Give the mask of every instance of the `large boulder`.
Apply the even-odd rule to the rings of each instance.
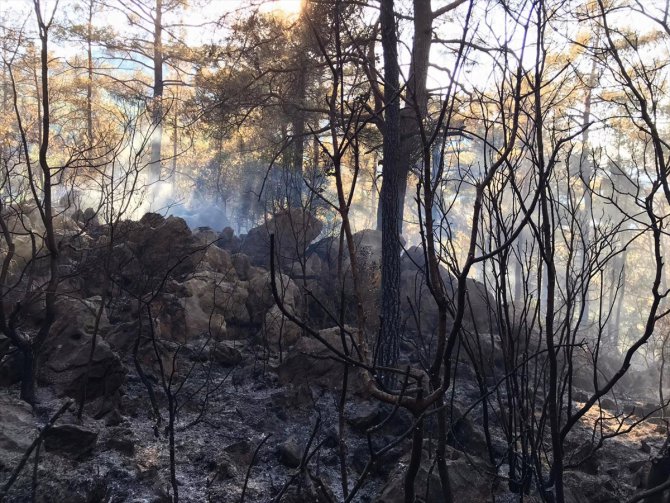
[[[353,234],[352,239],[353,246],[356,251],[355,263],[361,298],[359,299],[366,314],[368,332],[377,333],[379,326],[379,306],[381,286],[381,261],[383,244],[381,230],[365,229]],[[309,288],[329,310],[334,311],[339,307],[335,299],[339,299],[339,293],[336,297],[332,293],[333,285],[338,285],[338,259],[340,255],[339,244],[340,240],[336,237],[329,236],[310,246],[306,264],[306,273]],[[353,279],[353,268],[348,246],[345,240],[345,246],[341,252],[345,309],[346,323],[356,323],[357,302]],[[331,321],[323,313],[321,306],[308,306],[311,318],[325,322]]]
[[[285,267],[291,267],[294,261],[303,256],[307,247],[322,232],[323,224],[315,216],[300,209],[291,209],[275,213],[264,223],[257,227],[251,229],[241,242],[240,251],[250,257],[252,263],[257,266],[269,267],[270,259],[270,235],[275,234],[275,252],[278,263]]]
[[[9,386],[20,381],[21,376],[22,356],[18,350],[12,346],[8,338],[0,335],[0,387]]]
[[[165,218],[160,214],[148,213],[138,221],[124,221],[117,224],[114,230],[114,241],[112,249],[112,273],[117,283],[125,289],[137,295],[158,288],[166,278],[182,280],[195,272],[206,253],[208,246],[192,234],[186,222],[179,217],[171,216]],[[110,231],[108,226],[106,234],[99,239],[97,245],[99,252],[91,257],[92,262],[98,262],[109,250],[108,244]],[[221,258],[211,255],[206,261],[216,263]]]
[[[213,245],[207,245],[203,256],[197,268],[198,272],[207,271],[223,274],[227,281],[233,281],[237,279],[237,272],[229,252],[223,249]]]
[[[438,324],[438,310],[437,305],[427,285],[426,267],[423,249],[417,246],[409,247],[401,259],[401,282],[402,322],[408,331],[415,333],[421,333],[429,337],[436,333]],[[490,313],[494,310],[496,305],[495,300],[489,293],[482,283],[472,279],[466,279],[466,305],[463,323],[468,330],[480,334],[486,334],[492,331],[490,324]],[[444,267],[440,265],[440,274],[448,298],[455,299],[457,287],[457,280]],[[420,319],[420,326],[416,323]]]
[[[31,408],[27,403],[4,393],[0,395],[0,470],[13,468],[15,464],[28,448],[38,432]]]
[[[97,314],[100,304],[100,298],[82,299],[64,297],[58,300],[56,319],[52,326],[43,350],[44,363],[40,368],[39,380],[53,386],[59,394],[80,398],[84,381],[88,377],[86,388],[86,400],[113,395],[125,380],[126,370],[117,354],[113,352],[103,337],[103,333],[106,329],[103,312],[90,367],[88,366]]]
[[[467,458],[450,449],[448,453],[447,467],[452,495],[459,501],[474,503],[487,503],[496,499],[492,499],[494,478],[488,475],[492,469],[482,461],[476,458]],[[443,493],[437,468],[432,466],[434,462],[425,451],[414,485],[416,495],[421,497],[425,503],[442,503],[446,499]],[[391,474],[376,500],[376,503],[401,503],[405,501],[404,497],[405,493],[404,488],[406,469],[409,459],[405,458]]]
[[[438,321],[438,309],[426,283],[424,251],[421,247],[415,246],[407,249],[401,258],[401,280],[402,324],[408,332],[415,334],[419,332],[429,337],[436,332]],[[368,329],[375,333],[378,328],[381,281],[381,265],[383,244],[381,231],[366,229],[354,234],[352,239],[356,254],[356,273],[359,281],[362,306],[367,315]],[[332,285],[336,284],[339,249],[339,240],[334,237],[327,237],[310,246],[306,264],[308,279],[317,278],[316,284],[309,284],[310,290],[317,293],[320,300],[332,309],[336,306],[328,300],[332,298]],[[479,333],[489,333],[491,329],[489,321],[490,310],[495,308],[495,301],[483,284],[469,278],[466,285],[467,291],[467,302],[464,323],[472,332],[476,328]],[[347,246],[342,252],[342,266],[344,273],[345,314],[349,323],[354,322],[356,310],[352,274],[352,263]],[[456,292],[457,281],[443,266],[439,268],[446,290],[447,296],[453,298]],[[310,305],[310,314],[315,317]],[[421,326],[416,326],[419,319]]]
[[[194,237],[199,240],[202,244],[207,245],[214,244],[220,239],[220,235],[210,227],[203,226],[205,227],[197,227],[193,232]]]
[[[223,341],[215,343],[211,348],[210,353],[211,360],[224,366],[234,366],[240,363],[243,359],[242,353],[234,345],[234,343]]]
[[[173,342],[182,344],[189,340],[191,334],[188,328],[188,311],[184,309],[184,305],[178,295],[174,292],[174,288],[178,288],[178,284],[174,283],[169,283],[163,292],[155,298],[151,304],[151,313],[154,320],[153,328],[155,337],[160,341]],[[148,330],[144,333],[149,335],[148,317],[146,321]]]
[[[221,233],[219,239],[217,243],[219,246],[233,254],[236,254],[240,252],[241,242],[240,238],[234,234],[234,230],[230,227],[225,227]]]
[[[565,495],[565,499],[566,503],[614,503],[622,501],[623,499],[617,490],[617,484],[609,476],[603,476],[591,475],[582,472],[569,470],[564,473]]]
[[[91,230],[96,230],[100,227],[100,223],[97,211],[90,207],[89,207],[82,211],[81,208],[77,208],[73,213],[72,218],[82,229]]]
[[[180,294],[185,315],[187,331],[189,337],[206,332],[210,333],[217,339],[222,339],[226,337],[228,325],[246,326],[251,322],[247,305],[249,296],[246,282],[237,281],[227,282],[227,274],[210,271],[204,271],[182,283]]]
[[[248,282],[248,293],[247,306],[249,313],[251,323],[259,327],[263,323],[265,316],[268,311],[275,303],[272,288],[271,276],[269,272],[265,272],[254,277]],[[278,274],[275,279],[279,295],[282,300],[284,307],[293,314],[299,313],[301,309],[302,301],[300,290],[296,284],[286,275],[280,275]]]
[[[46,450],[69,458],[78,459],[84,457],[93,450],[97,442],[98,432],[82,426],[74,424],[62,424],[50,428],[46,433],[44,439],[44,445]]]
[[[278,306],[274,305],[266,313],[262,329],[263,342],[274,348],[275,347],[285,348],[294,344],[302,335],[302,329],[283,314]]]
[[[343,348],[341,332],[339,327],[321,330],[318,335],[326,344],[311,336],[302,337],[290,349],[278,369],[279,383],[286,385],[314,385],[329,389],[337,389],[342,385],[344,372],[344,365],[336,359],[338,355],[330,349],[330,347],[343,354]],[[360,393],[364,391],[364,383],[357,369],[350,369],[348,385],[351,392]],[[347,327],[345,337],[348,351],[352,349],[351,337],[356,333],[351,327]]]

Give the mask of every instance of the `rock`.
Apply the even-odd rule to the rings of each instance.
[[[623,500],[617,494],[616,488],[612,480],[606,476],[596,476],[576,471],[568,471],[564,472],[565,498],[566,503],[616,503]]]
[[[66,241],[70,238],[81,235],[81,228],[75,220],[62,213],[54,216],[53,221],[54,230],[58,240]]]
[[[231,261],[235,269],[235,271],[240,280],[247,281],[251,280],[252,274],[252,266],[248,256],[240,253],[232,254]]]
[[[259,327],[263,322],[266,314],[271,307],[275,304],[272,292],[271,277],[269,271],[255,277],[248,282],[248,293],[247,306],[251,323]],[[301,303],[300,291],[296,284],[287,276],[282,274],[276,277],[277,289],[285,307],[291,313],[296,314],[300,311]]]
[[[314,243],[309,246],[307,254],[308,258],[314,256],[318,257],[321,264],[321,268],[326,272],[330,269],[336,272],[337,261],[339,249],[339,240],[335,237],[329,235]]]
[[[340,440],[340,436],[337,428],[333,426],[326,429],[324,435],[324,440],[323,445],[327,448],[333,449],[339,446]]]
[[[253,457],[254,447],[248,440],[241,440],[229,445],[222,449],[233,458],[238,464],[243,465],[247,465],[251,463]]]
[[[573,393],[573,400],[577,402],[581,402],[583,403],[587,401],[588,401],[589,397],[587,393],[585,391],[581,390],[575,390]]]
[[[220,235],[210,227],[205,226],[201,226],[196,228],[193,232],[193,236],[200,241],[200,243],[204,245],[208,245],[216,243],[219,239]]]
[[[418,316],[421,321],[421,329],[424,334],[430,334],[436,332],[438,321],[437,317],[438,313],[437,306],[426,284],[424,252],[420,246],[409,247],[401,259],[401,290],[404,294],[402,301],[402,313],[403,321],[409,330],[417,331],[416,320]],[[495,300],[489,293],[484,284],[468,278],[466,285],[468,305],[465,310],[464,325],[480,334],[486,334],[491,332],[489,311],[495,310]],[[449,273],[444,267],[440,266],[440,273],[448,297],[454,297],[457,286],[456,278]],[[494,355],[486,355],[483,357],[492,359]]]
[[[101,396],[86,403],[84,409],[85,413],[97,420],[104,419],[106,423],[110,422],[112,423],[117,419],[121,421],[120,413],[118,409],[121,401],[121,397],[120,390],[117,390],[114,394],[106,396]]]
[[[605,397],[600,400],[600,406],[605,409],[613,411],[616,411],[616,405],[615,401],[608,397]]]
[[[247,307],[248,302],[247,283],[238,281],[230,283],[226,281],[226,276],[221,273],[208,271],[200,273],[181,284],[181,302],[185,312],[186,330],[190,338],[209,332],[217,340],[225,339],[227,335],[227,328],[229,324],[245,326],[249,324],[250,319]]]
[[[447,500],[442,492],[439,478],[435,472],[428,474],[425,468],[421,468],[417,476],[415,487],[416,494],[420,494],[424,503],[441,503]],[[404,473],[393,472],[389,481],[384,487],[381,493],[375,501],[375,503],[402,503],[405,501],[404,496]],[[484,500],[474,500],[467,498],[458,501],[466,501],[471,502]],[[459,498],[464,497],[460,493]]]
[[[325,486],[318,477],[314,477],[309,473],[305,473],[299,477],[294,485],[293,484],[282,498],[282,503],[330,503],[338,500],[329,488]]]
[[[185,310],[180,298],[175,293],[171,293],[169,288],[173,283],[167,283],[163,292],[156,296],[151,304],[152,315],[154,319],[153,328],[156,339],[163,342],[174,342],[183,344],[187,342],[192,334],[188,329],[187,318],[188,314]],[[146,330],[145,334],[150,334],[151,330],[148,319],[146,318]],[[215,329],[216,325],[212,324]]]
[[[121,413],[118,409],[119,408],[115,408],[110,411],[104,414],[104,418],[105,426],[111,427],[116,426],[122,423],[124,419]]]
[[[157,213],[149,212],[142,216],[138,223],[146,227],[147,226],[152,228],[156,228],[162,226],[165,222],[165,217],[162,215]]]
[[[453,415],[453,421],[450,428],[448,428],[447,439],[449,445],[459,450],[484,458],[488,456],[488,452],[484,434],[480,427],[475,425],[469,417],[461,415],[459,411],[454,410]]]
[[[599,467],[598,463],[599,455],[598,451],[594,449],[594,444],[590,441],[585,441],[580,444],[573,450],[566,455],[566,460],[568,464],[578,467],[580,471],[588,474],[595,475],[598,473]]]
[[[413,418],[410,412],[402,408],[396,408],[390,404],[380,404],[380,412],[378,417],[383,419],[384,423],[382,427],[379,431],[384,434],[396,437],[405,434],[411,427],[413,423]]]
[[[118,356],[113,352],[101,333],[98,334],[89,372],[86,376],[93,337],[93,329],[100,300],[99,298],[81,299],[62,297],[57,302],[57,316],[44,347],[45,362],[40,368],[39,378],[43,382],[53,385],[59,394],[80,399],[85,378],[88,378],[86,388],[86,399],[91,400],[103,396],[111,396],[125,382],[126,370]]]
[[[286,415],[288,411],[294,410],[309,405],[313,405],[315,399],[312,395],[310,387],[303,383],[295,385],[286,386],[271,395],[270,399],[272,409],[278,414]]]
[[[199,239],[193,235],[185,221],[179,217],[171,216],[167,218],[155,213],[148,213],[141,218],[139,222],[127,221],[117,223],[115,231],[115,242],[120,244],[114,246],[112,275],[128,290],[139,295],[157,288],[167,276],[182,281],[195,271],[206,253],[206,246],[202,245]],[[107,248],[102,246],[101,255],[95,255],[92,260],[99,263]]]
[[[455,459],[447,459],[447,466],[452,494],[457,496],[457,501],[472,503],[487,503],[491,500],[493,482],[492,478],[487,475],[491,470],[485,463],[475,458],[469,460],[464,457],[459,457]],[[415,490],[417,495],[421,495],[424,503],[443,503],[445,500],[436,468],[431,470],[431,461],[424,450],[424,454],[415,483]],[[404,481],[408,459],[404,458],[397,468],[392,472],[381,492],[375,501],[377,503],[404,503]],[[454,458],[448,454],[447,458]]]
[[[283,314],[278,306],[274,304],[266,314],[262,329],[263,342],[274,348],[275,347],[285,348],[294,344],[302,335],[302,329],[296,324],[291,321]]]
[[[126,456],[131,457],[135,454],[135,446],[138,441],[137,437],[134,434],[130,428],[115,427],[113,428],[109,428],[106,433],[110,435],[106,442],[106,447],[109,449],[114,450]]]
[[[8,338],[1,334],[0,335],[0,359],[6,354],[11,351],[12,344]]]
[[[57,479],[52,474],[41,469],[43,473],[38,472],[38,476],[39,484],[36,493],[35,503],[59,503],[63,502],[72,503],[87,503],[108,501],[112,492],[107,477],[103,478],[98,475],[90,474],[79,474],[75,477],[68,476]],[[114,490],[115,496],[118,496],[120,491]]]
[[[240,470],[235,461],[226,453],[222,453],[217,458],[211,470],[215,472],[210,480],[212,481],[218,480],[239,479],[241,475]]]
[[[366,229],[353,234],[353,240],[356,251],[357,271],[359,282],[361,286],[361,302],[366,313],[370,325],[368,329],[376,333],[378,329],[381,276],[382,238],[381,231]],[[345,296],[349,304],[349,310],[352,314],[356,312],[355,301],[355,295],[352,277],[348,274],[344,284]],[[347,271],[351,270],[351,261],[348,250],[343,255],[343,268]],[[326,286],[327,292],[333,286]]]
[[[429,337],[436,332],[438,321],[438,308],[426,284],[423,250],[419,247],[410,247],[401,259],[402,324],[409,333],[416,334],[420,329],[424,336]],[[381,286],[381,260],[383,245],[381,231],[366,229],[353,234],[353,244],[356,250],[357,271],[360,287],[361,303],[367,315],[368,325],[367,329],[374,333],[378,330],[379,314],[379,293]],[[335,305],[327,301],[336,279],[337,261],[339,250],[339,241],[331,237],[327,237],[309,247],[307,262],[307,278],[317,283],[310,286],[310,290],[320,293],[329,309],[334,309]],[[469,279],[466,284],[469,305],[466,309],[464,323],[465,327],[471,329],[477,328],[478,333],[485,334],[491,332],[489,310],[495,307],[495,302],[482,283]],[[346,272],[344,284],[344,296],[346,305],[347,323],[355,323],[356,306],[350,260],[348,248],[342,251],[343,267]],[[449,296],[453,296],[456,285],[455,279],[443,266],[440,270]],[[318,311],[318,306],[309,306],[312,319],[317,317],[311,311]],[[421,320],[421,327],[417,327],[417,319]]]
[[[329,389],[337,389],[341,386],[343,377],[343,366],[340,362],[333,359],[334,353],[319,341],[309,336],[300,338],[296,344],[292,347],[278,368],[278,376],[281,384],[298,384],[317,385]],[[339,327],[319,331],[320,337],[342,353],[342,341]],[[349,377],[349,392],[358,393],[363,392],[363,381],[360,376],[360,370],[350,368]],[[349,333],[354,334],[355,330],[348,326]]]
[[[23,358],[21,352],[14,348],[9,346],[8,339],[3,339],[0,335],[0,387],[5,387],[10,386],[20,381],[21,377]],[[7,345],[2,346],[3,341],[7,341]]]
[[[376,423],[380,413],[380,406],[378,403],[370,402],[354,403],[350,403],[347,408],[346,419],[349,424],[356,429],[363,431],[366,430]]]
[[[654,418],[660,418],[662,415],[662,407],[657,403],[652,402],[648,402],[637,406],[635,408],[636,415],[639,417]]]
[[[241,244],[241,252],[248,255],[253,265],[269,268],[270,235],[274,233],[276,257],[279,265],[290,266],[300,256],[304,255],[304,251],[307,247],[321,232],[323,225],[316,217],[299,209],[291,209],[276,213],[263,224],[250,230]]]
[[[139,324],[136,319],[131,321],[118,323],[113,325],[106,334],[105,339],[113,350],[125,354],[129,353],[131,351],[139,332]]]
[[[239,253],[241,245],[240,237],[235,236],[234,231],[231,227],[226,227],[221,232],[219,240],[217,244],[222,248],[228,251],[233,254]]]
[[[277,446],[277,452],[281,463],[290,468],[297,468],[300,464],[302,460],[302,450],[295,438],[289,438]]]
[[[209,271],[219,273],[224,275],[225,280],[231,282],[237,280],[237,272],[229,252],[214,245],[208,245],[197,268],[198,271]]]
[[[80,209],[75,210],[72,219],[80,225],[84,229],[96,228],[100,226],[99,218],[98,218],[97,213],[93,208],[89,207],[83,211]]]
[[[249,300],[248,283],[241,281],[227,282],[219,283],[217,292],[216,305],[221,311],[227,322],[232,325],[247,326],[251,321],[250,313],[248,309]]]
[[[44,445],[46,450],[57,454],[76,459],[83,457],[91,452],[94,448],[97,442],[98,433],[87,428],[73,424],[65,424],[55,426],[49,429],[44,437]]]
[[[236,365],[242,361],[242,353],[231,343],[223,341],[215,343],[211,350],[210,357],[215,362],[225,366],[232,366]]]
[[[33,440],[38,434],[31,407],[27,403],[3,393],[0,396],[0,469],[12,469],[18,460],[28,448]]]
[[[326,266],[317,254],[312,254],[307,257],[305,264],[305,275],[308,277],[319,277],[324,275]]]

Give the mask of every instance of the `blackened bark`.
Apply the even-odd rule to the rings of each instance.
[[[383,144],[383,182],[380,197],[382,241],[381,282],[381,329],[378,354],[379,362],[382,366],[393,366],[398,359],[398,345],[400,318],[400,245],[399,222],[401,218],[399,200],[402,172],[399,165],[400,139],[399,74],[396,25],[393,0],[382,0],[380,17],[384,63],[384,75],[385,79],[384,98],[386,105]]]
[[[22,384],[21,398],[32,404],[36,401],[34,391],[36,370],[40,357],[42,348],[48,336],[56,315],[56,295],[59,281],[58,268],[58,261],[59,253],[55,235],[52,196],[52,172],[47,157],[49,149],[50,133],[50,110],[48,54],[48,35],[51,22],[45,23],[41,14],[39,1],[35,1],[35,9],[38,21],[41,46],[40,56],[41,64],[41,85],[42,135],[39,151],[39,162],[43,185],[41,206],[39,206],[41,218],[45,228],[45,242],[49,255],[49,279],[45,292],[45,315],[37,334],[32,343],[32,369],[24,368],[24,378],[30,378],[30,390],[27,385]],[[31,186],[36,183],[31,173]]]
[[[409,77],[407,81],[405,95],[406,105],[403,109],[399,119],[399,145],[397,193],[399,217],[397,224],[401,234],[403,229],[403,218],[408,179],[414,159],[421,150],[419,135],[419,122],[424,120],[426,116],[428,103],[427,78],[432,32],[433,13],[431,9],[431,0],[414,0],[413,41]],[[378,212],[378,228],[382,229],[382,209],[380,204]],[[384,175],[382,185],[386,183],[386,179]]]
[[[426,118],[428,104],[427,77],[432,34],[433,15],[431,7],[431,0],[414,0],[413,40],[410,72],[406,88],[406,97],[407,107],[401,117],[401,144],[399,165],[401,172],[398,189],[398,199],[400,218],[398,225],[401,234],[403,229],[403,218],[408,180],[412,165],[417,154],[421,149],[419,134],[420,128],[418,124]]]
[[[93,69],[92,46],[92,23],[94,7],[93,0],[90,0],[88,5],[89,9],[88,13],[86,43],[87,41],[87,78],[86,95],[87,93],[86,106],[87,131],[88,149],[92,148],[93,144],[93,117],[92,108],[93,86]]]
[[[163,77],[163,60],[162,37],[162,20],[163,0],[156,0],[156,9],[154,21],[153,60],[154,80],[153,88],[152,123],[153,129],[151,145],[150,172],[151,182],[159,180],[161,173],[162,122],[163,116],[163,109],[162,102],[164,86]]]
[[[293,108],[292,115],[292,156],[290,170],[289,205],[293,207],[302,207],[302,199],[303,165],[305,137],[305,113],[304,109],[306,96],[307,78],[307,59],[304,54],[300,56],[298,64],[298,73],[296,77],[295,88],[295,96],[297,101]]]

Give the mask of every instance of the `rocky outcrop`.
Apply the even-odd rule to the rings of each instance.
[[[426,283],[425,260],[422,247],[415,246],[407,249],[401,258],[401,322],[404,329],[415,336],[421,334],[428,340],[436,333],[438,321],[438,308]],[[381,286],[382,234],[379,230],[366,229],[353,234],[353,243],[356,250],[356,271],[360,287],[361,303],[367,315],[368,330],[375,333],[378,329],[380,292]],[[339,249],[339,240],[332,237],[326,237],[309,247],[306,262],[306,274],[310,291],[315,292],[325,305],[332,310],[336,307],[332,300],[332,285],[337,284],[337,273]],[[489,311],[495,308],[495,301],[483,284],[469,278],[466,283],[467,293],[467,303],[464,319],[464,323],[467,329],[481,333],[491,333]],[[356,310],[351,261],[347,246],[342,252],[342,269],[344,273],[344,286],[345,311],[348,323],[354,323]],[[442,266],[440,270],[447,296],[454,299],[456,291],[456,279]],[[319,307],[314,307],[313,318],[318,320]]]
[[[148,213],[138,221],[124,221],[116,225],[114,236],[112,271],[122,286],[134,293],[143,293],[154,289],[161,284],[166,277],[180,280],[195,272],[206,252],[207,246],[193,234],[184,220],[178,217],[170,216],[166,218],[157,213]],[[108,235],[103,237],[103,241],[110,239]],[[101,250],[103,254],[107,251]]]
[[[264,320],[261,334],[264,343],[269,345],[274,348],[284,348],[292,345],[297,342],[302,335],[302,329],[282,313],[278,305],[274,305],[266,312]]]
[[[343,354],[342,334],[338,326],[333,328],[321,330],[318,336],[325,342],[322,342],[311,336],[300,338],[297,343],[293,345],[278,369],[279,381],[283,384],[289,384],[298,385],[303,384],[314,385],[329,389],[335,389],[341,385],[344,373],[344,366],[336,357],[329,347]],[[349,382],[349,391],[359,393],[364,391],[364,384],[357,369],[350,369]],[[347,351],[353,349],[351,338],[355,332],[351,327],[347,327],[348,332],[345,336]]]
[[[227,281],[235,281],[237,278],[237,273],[236,268],[232,260],[230,253],[223,249],[213,245],[207,244],[203,255],[197,267],[197,272],[212,272],[222,274]]]
[[[37,501],[170,501],[166,382],[177,397],[176,470],[183,501],[226,501],[241,498],[247,472],[246,500],[260,502],[276,496],[284,481],[291,481],[280,500],[294,503],[341,500],[340,442],[346,445],[346,461],[350,482],[363,472],[371,452],[383,452],[373,465],[356,499],[389,503],[403,500],[409,441],[399,439],[412,430],[414,418],[408,410],[375,400],[366,391],[364,378],[355,367],[348,367],[348,384],[340,423],[341,388],[345,367],[334,353],[354,350],[349,333],[343,337],[331,318],[314,316],[323,309],[301,288],[305,284],[326,306],[336,306],[338,239],[328,238],[309,246],[303,267],[291,269],[297,256],[285,251],[306,246],[321,228],[304,218],[304,237],[281,241],[277,285],[287,311],[322,328],[317,339],[294,323],[274,303],[269,272],[261,264],[270,229],[280,235],[294,231],[295,216],[285,212],[256,229],[242,241],[230,232],[220,234],[206,227],[191,233],[179,219],[149,213],[141,221],[119,223],[112,254],[112,280],[104,309],[100,312],[102,262],[91,261],[84,277],[82,299],[63,289],[59,294],[58,315],[45,346],[40,376],[39,404],[35,409],[0,394],[0,481],[52,414],[57,394],[80,398],[96,325],[98,334],[88,379],[87,398],[81,423],[66,414],[46,437],[38,467],[39,487]],[[472,369],[458,362],[456,385],[449,390],[448,468],[452,490],[458,501],[515,501],[519,497],[508,492],[506,454],[509,446],[501,430],[497,404],[506,398],[502,385],[498,395],[491,395],[488,437],[482,427],[481,392]],[[565,442],[566,461],[578,466],[565,474],[567,501],[618,501],[649,478],[649,457],[660,448],[648,437],[590,457],[592,428],[584,428],[585,437]],[[402,259],[402,283],[404,326],[403,364],[412,357],[419,327],[410,324],[419,316],[423,335],[433,334],[438,313],[425,284],[422,250],[411,247]],[[489,336],[487,313],[493,301],[482,284],[469,280],[465,328],[478,328],[485,386],[493,390],[501,349],[498,335]],[[367,229],[354,235],[365,307],[370,321],[368,336],[373,339],[380,285],[381,233]],[[415,485],[417,495],[426,501],[444,501],[434,459],[425,454]],[[109,228],[81,215],[74,221],[97,246],[86,251],[89,257],[104,257]],[[0,386],[15,386],[18,354],[0,335]],[[345,320],[355,320],[348,250],[343,250]],[[431,410],[425,417],[425,446],[434,447],[437,419]],[[17,501],[30,497],[30,477],[24,473],[14,489]],[[618,413],[633,402],[601,400],[606,413]],[[501,467],[489,467],[487,439]],[[448,294],[453,294],[453,277],[442,271]],[[28,315],[38,320],[44,305],[37,303]],[[152,392],[162,419],[161,423],[147,397]],[[76,230],[64,219],[63,237]],[[651,425],[657,435],[666,433],[661,423]],[[575,390],[574,399],[583,402],[584,390]],[[301,467],[304,454],[315,454]],[[528,499],[538,495],[532,486]]]
[[[301,257],[309,244],[321,233],[323,225],[316,217],[299,209],[283,210],[274,214],[263,224],[250,230],[247,235],[241,238],[240,252],[248,256],[254,265],[269,268],[270,235],[275,234],[275,252],[278,263],[286,267],[291,267],[294,261]]]
[[[44,347],[44,364],[40,368],[40,381],[54,387],[57,393],[79,399],[83,391],[84,380],[87,380],[86,391],[86,399],[91,400],[99,397],[112,396],[125,380],[126,370],[119,357],[104,339],[102,334],[107,329],[102,315],[95,346],[89,369],[89,359],[95,330],[97,311],[99,307],[100,298],[82,299],[62,297],[58,304],[58,314]]]
[[[211,335],[218,340],[223,340],[227,335],[225,309],[236,301],[224,292],[225,278],[224,274],[207,271],[185,281],[181,286],[179,294],[181,303],[185,317],[187,338],[191,338],[206,333]],[[244,297],[245,290],[241,288],[236,291]]]
[[[248,309],[251,323],[259,327],[263,323],[266,312],[275,304],[274,298],[272,293],[271,276],[269,272],[265,272],[256,276],[248,282],[248,296],[246,305]],[[302,302],[300,290],[294,282],[286,274],[278,275],[276,277],[276,282],[278,293],[286,309],[294,314],[300,312]]]
[[[403,322],[407,328],[416,332],[421,331],[428,335],[435,333],[437,326],[437,306],[427,286],[425,256],[422,247],[415,246],[409,248],[401,259],[401,291],[405,294],[401,300],[403,304]],[[489,314],[495,307],[495,300],[487,291],[483,283],[467,278],[466,285],[466,304],[464,319],[464,323],[469,330],[482,334],[491,333]],[[455,299],[457,280],[444,267],[440,265],[440,274],[448,298]],[[417,319],[421,319],[421,327],[417,326]]]

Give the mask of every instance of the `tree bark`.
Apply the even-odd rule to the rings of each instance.
[[[94,4],[93,0],[89,0],[89,4],[87,28],[87,82],[86,91],[87,95],[86,106],[87,132],[88,147],[90,150],[93,146],[93,117],[92,108],[93,86],[93,69],[92,46],[92,30],[93,8]]]
[[[383,366],[393,366],[398,359],[398,345],[400,318],[400,229],[401,209],[399,196],[401,187],[402,171],[400,165],[400,117],[399,94],[399,70],[397,48],[397,32],[393,0],[382,0],[380,15],[385,77],[384,98],[386,105],[383,142],[383,182],[380,197],[382,243],[381,278],[381,331],[378,352],[379,363]]]
[[[153,91],[153,100],[151,116],[153,129],[151,143],[150,172],[151,182],[159,181],[161,174],[162,123],[163,115],[163,108],[162,101],[164,88],[163,75],[162,23],[163,0],[156,0],[156,10],[154,20],[153,61],[154,78]]]
[[[398,228],[401,235],[403,230],[403,219],[408,180],[414,158],[420,150],[419,133],[419,123],[426,118],[428,104],[427,77],[432,36],[432,28],[433,14],[431,8],[431,0],[414,0],[413,41],[409,76],[406,86],[405,99],[406,105],[400,114],[399,125],[400,130],[399,141],[399,147],[397,193],[399,218],[397,222]],[[378,229],[382,229],[382,212],[380,204],[378,211]],[[383,174],[382,179],[382,190],[387,177]]]

